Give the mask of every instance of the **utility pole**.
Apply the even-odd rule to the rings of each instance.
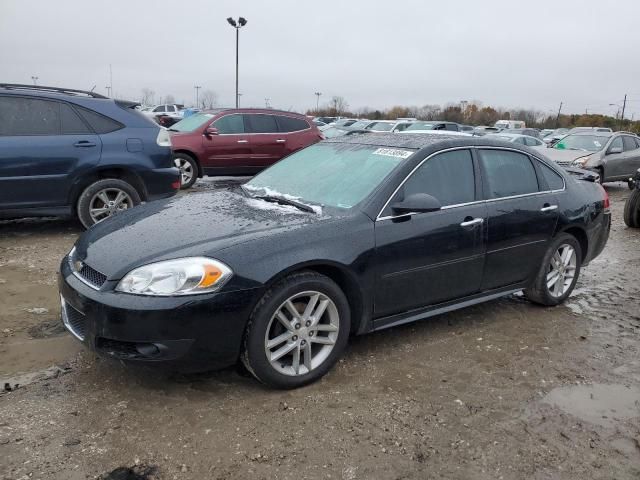
[[[624,117],[626,105],[627,98],[627,94],[625,94],[624,97],[622,109],[621,118],[621,125],[623,121],[624,123]]]
[[[269,102],[270,100],[270,98],[265,98],[265,108],[270,108]]]
[[[107,91],[107,96],[110,97],[111,97],[111,86],[108,85],[105,87]]]
[[[37,85],[37,80],[40,78],[37,76],[31,76],[31,80],[32,79],[34,85]]]
[[[109,64],[110,78],[110,85],[109,89],[110,95],[113,91],[113,83],[112,70],[112,66],[113,65]]]
[[[563,102],[561,102],[558,111],[556,121],[556,130],[559,126],[559,119],[561,111],[563,104]]]
[[[246,25],[247,21],[244,17],[239,17],[237,22],[233,18],[229,17],[227,21],[236,31],[236,80],[235,84],[236,100],[236,108],[239,108],[239,98],[241,94],[239,94],[239,37],[239,29]]]
[[[194,86],[195,91],[196,95],[196,100],[195,104],[196,108],[199,108],[199,90],[203,87],[195,85],[197,86]]]
[[[319,106],[320,96],[323,94],[320,92],[315,92],[316,98],[317,96],[316,107],[316,115],[319,111]]]

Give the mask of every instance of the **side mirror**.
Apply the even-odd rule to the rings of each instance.
[[[205,130],[204,135],[208,137],[219,135],[219,132],[217,128],[213,127],[207,127]]]
[[[607,152],[607,154],[618,154],[623,152],[623,148],[621,147],[615,147],[611,146]]]
[[[421,193],[409,195],[404,201],[394,203],[391,207],[393,212],[400,215],[411,213],[419,213],[437,211],[442,208],[441,202],[429,194]]]

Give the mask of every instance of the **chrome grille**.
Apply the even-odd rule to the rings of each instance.
[[[85,315],[67,303],[61,295],[61,303],[62,319],[65,326],[74,336],[80,340],[84,340],[86,333],[86,319]]]

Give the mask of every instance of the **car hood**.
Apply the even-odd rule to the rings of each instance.
[[[120,214],[96,225],[83,234],[76,243],[76,258],[104,274],[111,280],[119,279],[135,267],[157,261],[188,256],[209,256],[220,250],[265,236],[273,235],[285,229],[296,229],[320,222],[329,221],[332,217],[325,213],[308,213],[291,206],[285,206],[247,197],[239,192],[227,191],[217,191],[190,194],[162,201],[155,201]]]
[[[545,156],[557,162],[562,162],[560,163],[569,162],[592,154],[595,152],[591,152],[582,150],[567,150],[551,148],[546,148],[544,151]]]

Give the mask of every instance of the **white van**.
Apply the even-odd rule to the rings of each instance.
[[[494,126],[501,129],[519,129],[526,128],[525,122],[523,121],[511,120],[500,120],[496,122]]]

